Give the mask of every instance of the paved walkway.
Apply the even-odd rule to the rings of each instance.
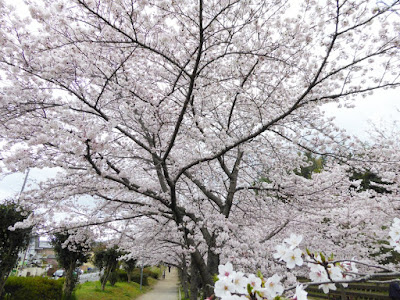
[[[177,269],[172,268],[170,273],[166,269],[166,278],[161,280],[155,285],[151,291],[136,299],[139,300],[178,300],[178,278]]]

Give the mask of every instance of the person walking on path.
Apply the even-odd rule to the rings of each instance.
[[[160,280],[154,287],[152,291],[150,291],[136,299],[138,300],[178,300],[178,276],[176,268],[172,268],[170,273],[164,280]]]

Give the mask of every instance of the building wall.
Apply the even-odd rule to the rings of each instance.
[[[17,275],[23,277],[30,276],[39,276],[46,275],[46,270],[42,268],[25,268]]]

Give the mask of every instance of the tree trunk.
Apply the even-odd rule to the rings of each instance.
[[[128,283],[132,282],[131,281],[131,271],[127,271],[127,275]]]
[[[63,292],[63,299],[67,300],[71,299],[73,290],[74,289],[76,280],[75,281],[74,275],[75,263],[72,263],[66,270],[65,283],[64,281]]]
[[[192,277],[194,273],[193,270],[194,267],[197,271],[195,274],[200,278],[196,281],[202,286],[204,292],[203,295],[204,298],[209,297],[213,294],[213,289],[214,283],[213,278],[214,274],[218,273],[218,264],[215,265],[216,259],[214,256],[211,260],[212,264],[209,268],[201,254],[197,250],[191,254],[191,267],[190,272]],[[216,254],[211,253],[212,256]],[[191,283],[193,281],[191,278]]]
[[[0,298],[1,296],[2,295],[5,284],[8,277],[7,275],[6,277],[6,273],[2,270],[0,270]]]
[[[18,256],[13,256],[11,255],[11,251],[15,249],[11,247],[10,246],[7,253],[3,253],[2,258],[3,256],[4,261],[2,263],[2,268],[0,268],[0,296],[2,295],[5,284],[12,270],[18,259]]]
[[[195,267],[195,263],[191,262],[190,271],[191,271],[190,290],[190,300],[198,300],[199,286],[201,282],[198,270],[196,266]]]
[[[109,276],[111,272],[111,268],[110,267],[106,267],[103,275],[101,278],[101,283],[102,289],[104,292],[106,284],[108,280]]]
[[[204,297],[210,297],[213,293],[214,295],[214,283],[213,276],[218,273],[218,268],[220,260],[219,258],[219,254],[216,254],[210,250],[208,251],[207,262],[207,271],[211,278],[211,281],[206,282],[203,287],[204,291]]]
[[[182,269],[179,269],[180,273],[180,277],[184,293],[185,298],[188,299],[189,297],[188,276],[188,269],[186,264],[186,260],[185,256],[183,256],[182,263]]]

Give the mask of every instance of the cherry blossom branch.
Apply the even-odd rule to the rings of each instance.
[[[188,90],[186,94],[186,98],[183,104],[172,135],[168,144],[168,146],[162,158],[162,161],[165,162],[168,156],[174,145],[175,140],[178,134],[182,121],[187,109],[188,105],[191,100],[198,69],[200,64],[202,53],[204,40],[203,17],[203,0],[199,0],[199,40],[198,51],[195,63],[191,75],[188,77],[190,78]]]

